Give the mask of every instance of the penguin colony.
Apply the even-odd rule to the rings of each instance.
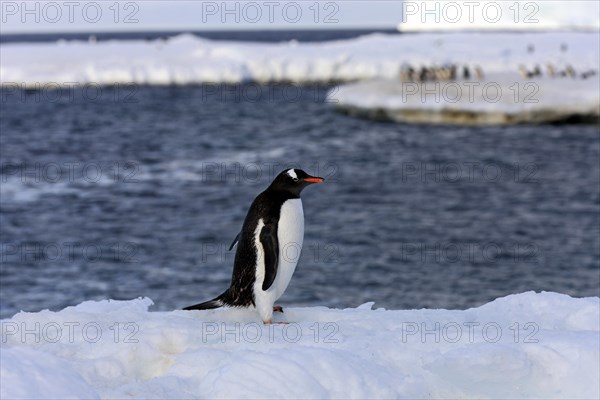
[[[578,77],[585,80],[596,75],[597,71],[593,69],[581,72],[579,75],[571,64],[567,64],[564,69],[560,70],[551,63],[547,63],[546,66],[547,76],[552,78],[561,77],[565,77],[574,79]],[[519,65],[518,69],[520,76],[524,79],[529,79],[543,76],[542,69],[539,65],[535,65],[531,70],[527,68],[523,65]],[[568,49],[568,45],[565,43],[561,43],[560,48],[561,53],[567,53]],[[535,46],[530,43],[527,47],[527,52],[532,55],[535,51]]]
[[[250,207],[240,232],[231,245],[230,250],[237,244],[232,277],[230,287],[215,299],[184,308],[187,310],[201,310],[228,307],[254,308],[265,324],[271,324],[274,311],[284,312],[282,308],[274,305],[286,289],[295,270],[303,243],[304,229],[304,217],[300,193],[309,185],[324,182],[323,178],[311,176],[299,169],[288,169],[278,174],[269,187],[257,196]],[[297,251],[296,257],[290,257],[289,252],[290,245]]]
[[[574,67],[569,64],[568,63],[564,69],[560,70],[551,63],[546,63],[546,76],[553,78],[570,78],[574,79],[579,78],[584,80],[594,76],[597,74],[597,70],[591,69],[578,74]],[[533,69],[529,69],[523,65],[519,65],[518,69],[520,77],[526,79],[541,77],[543,76],[542,68],[538,65],[534,65]]]
[[[484,75],[481,66],[475,66],[471,69],[468,65],[461,66],[453,64],[449,64],[441,66],[425,67],[415,68],[408,64],[404,64],[400,69],[400,79],[403,81],[422,82],[439,81],[453,81],[459,79],[471,79],[472,76],[479,80],[483,79]]]
[[[447,64],[440,66],[425,67],[427,66],[415,67],[409,64],[403,64],[400,69],[399,76],[400,80],[408,82],[454,81],[460,79],[466,80],[473,79],[482,80],[484,77],[483,69],[477,65],[473,66],[454,64]],[[562,70],[551,63],[546,63],[546,76],[553,78],[570,78],[574,79],[579,78],[585,80],[598,74],[597,70],[593,69],[577,72],[573,66],[568,63]],[[523,65],[518,65],[518,72],[522,79],[530,79],[540,77],[544,75],[541,65],[535,65],[530,69]],[[527,47],[527,53],[532,55],[535,51],[535,46],[530,43]],[[567,44],[562,43],[560,47],[561,52],[565,53],[569,50]]]

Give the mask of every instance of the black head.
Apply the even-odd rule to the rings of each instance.
[[[288,192],[298,197],[303,189],[308,186],[315,183],[320,183],[324,181],[323,178],[311,176],[302,170],[293,168],[285,170],[278,174],[271,184],[268,189],[270,190],[283,191]]]

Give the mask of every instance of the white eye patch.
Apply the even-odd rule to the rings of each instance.
[[[296,179],[297,179],[297,177],[296,173],[294,169],[291,169],[287,171],[287,173],[291,178]]]

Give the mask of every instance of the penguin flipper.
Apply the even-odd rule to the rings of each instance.
[[[279,248],[277,234],[277,224],[269,224],[262,227],[260,235],[260,240],[264,253],[265,274],[262,286],[262,290],[265,291],[269,289],[274,281],[277,273],[278,260],[279,254]]]
[[[241,235],[241,232],[239,232],[236,236],[232,243],[231,244],[228,250],[229,251],[231,251],[233,248],[238,242]]]

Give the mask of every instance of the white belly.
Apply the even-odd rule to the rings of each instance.
[[[275,280],[272,286],[276,294],[275,301],[284,293],[292,277],[299,259],[303,244],[304,228],[304,220],[302,203],[300,199],[292,199],[285,202],[282,207],[278,227],[279,257],[279,261],[277,273]]]
[[[274,281],[268,290],[262,291],[262,284],[264,280],[264,258],[259,257],[259,265],[257,265],[256,278],[254,286],[254,292],[256,307],[264,322],[271,319],[272,312],[272,308],[276,300],[280,298],[285,291],[291,279],[294,272],[300,256],[303,242],[304,228],[304,220],[302,203],[300,199],[289,199],[282,205],[278,227],[279,258],[276,276]],[[259,253],[263,251],[258,238],[261,230],[264,225],[260,219],[255,235],[257,246],[260,246]]]

